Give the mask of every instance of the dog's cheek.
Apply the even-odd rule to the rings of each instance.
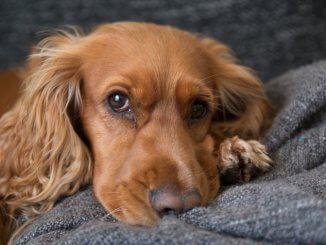
[[[207,134],[210,124],[210,116],[208,119],[200,123],[196,123],[192,125],[190,125],[190,134],[192,138],[193,138],[195,142],[204,142],[204,144],[208,144],[206,143],[207,139]]]
[[[117,208],[121,206],[119,202],[120,199],[119,194],[115,188],[114,187],[114,183],[109,181],[110,178],[108,178],[102,173],[98,173],[101,172],[101,168],[94,167],[93,186],[93,190],[96,197],[105,209],[115,217],[121,216],[120,212],[114,212]]]
[[[217,158],[215,154],[214,153],[214,145],[215,143],[213,139],[210,135],[206,135],[206,136],[203,142],[197,146],[196,155],[197,155],[197,159],[201,166],[203,170],[205,176],[204,177],[207,181],[207,194],[206,203],[208,203],[213,200],[216,196],[220,188],[220,180],[218,171],[217,166]]]

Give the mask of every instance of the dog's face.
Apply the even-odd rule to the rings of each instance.
[[[189,209],[196,205],[204,205],[216,195],[219,187],[216,162],[213,152],[215,142],[209,134],[211,119],[216,107],[216,88],[213,82],[208,58],[197,39],[186,33],[172,29],[152,26],[138,26],[121,31],[107,30],[100,32],[105,34],[96,40],[90,47],[99,47],[92,50],[92,56],[85,59],[83,82],[84,107],[82,118],[85,133],[90,142],[95,162],[93,184],[96,195],[103,205],[117,217],[129,223],[151,225],[166,211],[171,210],[179,212]]]
[[[182,212],[195,206],[207,204],[215,197],[219,189],[219,177],[216,150],[225,137],[237,135],[243,138],[256,138],[260,135],[269,112],[269,104],[260,83],[246,68],[236,64],[228,48],[210,39],[198,37],[174,28],[140,23],[117,23],[101,26],[87,36],[80,36],[60,33],[42,41],[31,57],[26,74],[25,88],[19,103],[4,117],[0,129],[0,163],[6,171],[0,177],[1,184],[0,195],[10,196],[11,214],[15,214],[17,208],[28,206],[22,212],[28,216],[51,209],[58,197],[75,193],[81,186],[91,182],[96,196],[106,209],[119,219],[131,224],[154,225],[160,216],[169,211]]]
[[[81,117],[85,134],[89,141],[94,159],[93,185],[96,196],[104,206],[116,217],[131,224],[151,225],[156,223],[161,215],[168,211],[182,212],[198,205],[205,205],[216,196],[219,186],[217,162],[214,152],[217,137],[212,137],[212,123],[220,120],[223,129],[222,118],[219,118],[217,111],[219,101],[218,88],[221,92],[224,88],[217,83],[219,78],[227,83],[238,82],[249,77],[246,82],[254,80],[243,68],[223,59],[229,59],[225,46],[214,43],[215,51],[210,49],[211,41],[199,39],[191,34],[167,27],[139,24],[123,24],[114,26],[109,25],[100,28],[95,32],[93,40],[86,45],[82,69],[83,73],[82,91],[84,108]],[[230,100],[229,104],[235,99],[246,102],[246,98],[229,84],[231,92],[220,95]],[[234,115],[247,108],[239,102],[233,102]],[[222,61],[218,61],[212,58],[212,52],[220,52]],[[230,132],[233,126],[239,121],[233,120],[230,126]],[[246,90],[247,85],[242,82],[241,86]],[[256,83],[251,87],[255,90]],[[235,96],[231,93],[235,91]]]

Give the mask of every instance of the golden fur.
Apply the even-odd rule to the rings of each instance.
[[[16,229],[14,219],[18,214],[30,218],[50,210],[60,197],[74,194],[81,186],[92,183],[95,195],[105,208],[117,218],[131,224],[154,225],[160,218],[148,201],[149,190],[171,183],[181,194],[193,188],[198,189],[201,197],[201,205],[205,205],[215,198],[219,189],[219,169],[223,172],[223,167],[218,168],[219,146],[227,137],[236,135],[245,139],[257,139],[263,131],[270,116],[270,106],[259,81],[247,68],[238,65],[227,47],[211,39],[200,37],[170,27],[151,24],[128,22],[102,25],[89,35],[74,33],[60,32],[44,40],[35,48],[28,65],[20,98],[14,107],[0,119],[0,209],[0,223],[12,231]],[[104,101],[110,92],[123,90],[129,97],[136,116],[135,123],[115,116],[107,112]],[[197,98],[207,101],[208,115],[197,123],[188,123],[189,105]],[[268,158],[259,160],[269,162]]]

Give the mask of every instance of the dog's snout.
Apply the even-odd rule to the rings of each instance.
[[[190,210],[191,209],[197,206],[200,206],[201,204],[201,197],[200,193],[196,190],[193,190],[191,191],[185,195],[184,200],[184,211]]]
[[[186,195],[182,195],[177,191],[172,188],[161,188],[151,191],[150,197],[150,201],[153,208],[159,215],[163,215],[170,212],[179,213],[192,209],[192,208],[201,204],[201,196],[197,190],[190,191]]]

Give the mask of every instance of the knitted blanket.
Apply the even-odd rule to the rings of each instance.
[[[51,242],[55,244],[237,244],[284,243],[288,244],[309,243],[313,244],[320,243],[326,244],[326,60],[287,73],[273,80],[266,84],[267,93],[278,109],[278,113],[264,141],[277,165],[272,171],[247,184],[229,186],[223,189],[215,201],[209,207],[198,207],[178,216],[170,215],[164,217],[159,225],[153,228],[135,227],[118,222],[111,217],[95,199],[89,186],[72,196],[63,199],[49,212],[39,217],[22,232],[15,240],[15,244],[42,244]]]

